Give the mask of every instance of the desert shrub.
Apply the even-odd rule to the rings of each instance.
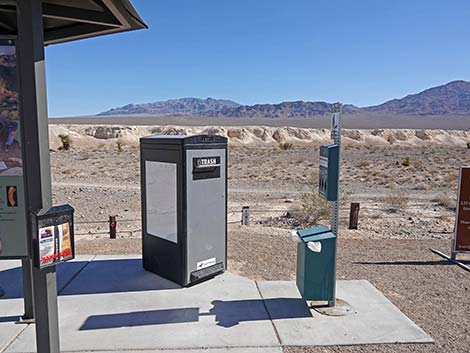
[[[450,173],[446,175],[443,179],[443,186],[444,186],[451,189],[457,189],[458,185],[458,174],[454,172],[455,173]]]
[[[125,142],[123,140],[119,139],[116,141],[117,149],[119,153],[123,151],[123,147],[125,144]]]
[[[420,183],[419,183],[413,188],[416,190],[428,191],[432,189],[432,185],[422,182]]]
[[[289,150],[293,149],[293,144],[289,142],[284,142],[279,144],[279,148],[283,150]]]
[[[470,149],[470,142],[467,142],[467,148]]]
[[[402,165],[406,167],[412,166],[411,165],[411,157],[408,156],[402,161]]]
[[[316,225],[321,221],[331,218],[331,204],[319,196],[318,189],[318,174],[313,174],[309,179],[307,184],[308,188],[306,192],[300,192],[301,208],[299,209],[291,210],[291,216],[295,219],[297,224],[306,227]]]
[[[384,202],[386,206],[386,210],[390,212],[397,212],[399,211],[407,208],[409,204],[410,200],[408,196],[403,192],[399,191],[389,195],[384,198]]]
[[[60,138],[62,145],[59,149],[67,151],[69,150],[72,142],[72,139],[70,135],[66,134],[61,134],[57,136]]]
[[[371,165],[371,162],[368,160],[361,160],[357,165],[357,167],[362,168],[367,167]]]
[[[303,193],[301,198],[302,206],[302,210],[299,216],[303,216],[303,223],[309,226],[317,225],[320,221],[329,219],[332,215],[331,210],[331,204],[325,200],[320,197],[317,190],[316,191]]]
[[[447,194],[443,192],[442,192],[433,197],[431,201],[432,201],[445,208],[449,210],[454,210],[456,206],[456,200]]]

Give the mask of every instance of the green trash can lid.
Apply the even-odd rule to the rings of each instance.
[[[318,241],[327,239],[336,238],[336,235],[328,228],[324,226],[319,226],[317,227],[309,228],[301,230],[298,230],[297,233],[302,240],[306,243],[312,241]]]

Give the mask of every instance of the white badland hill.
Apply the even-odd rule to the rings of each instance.
[[[138,143],[140,137],[151,135],[189,135],[198,134],[219,135],[229,137],[229,144],[277,144],[287,142],[295,144],[304,143],[320,144],[330,141],[329,130],[325,129],[319,129],[288,127],[249,126],[243,127],[205,126],[139,126],[97,125],[89,126],[83,125],[50,125],[51,148],[56,148],[60,147],[60,134],[70,135],[75,143],[99,143],[104,140],[119,139],[128,143]],[[470,131],[434,130],[388,129],[361,130],[355,129],[345,129],[343,133],[345,144],[390,145],[416,146],[429,144],[452,145],[465,145],[470,142]]]

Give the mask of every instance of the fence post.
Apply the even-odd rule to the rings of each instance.
[[[110,239],[116,239],[116,233],[117,225],[116,216],[110,216],[109,219],[109,229]]]
[[[247,226],[251,225],[250,224],[250,215],[249,208],[248,206],[244,206],[242,209],[242,217],[241,224]]]
[[[360,203],[351,203],[350,212],[349,225],[349,229],[353,230],[357,230],[358,228],[359,213],[360,207]]]

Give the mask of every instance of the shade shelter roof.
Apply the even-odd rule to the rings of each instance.
[[[44,41],[46,45],[93,37],[101,35],[146,28],[148,27],[138,14],[129,0],[43,0]],[[17,24],[16,1],[12,0],[0,0],[0,36],[5,35],[17,35]]]

